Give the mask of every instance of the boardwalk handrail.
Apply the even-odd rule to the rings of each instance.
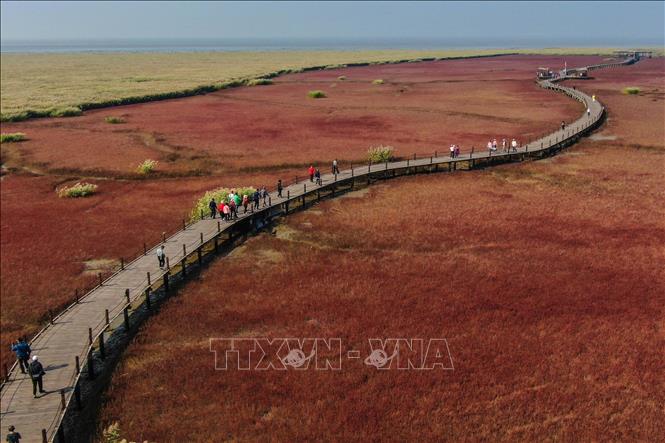
[[[69,356],[78,362],[88,360],[87,371],[89,375],[94,372],[92,356],[95,347],[99,348],[110,325],[118,323],[123,316],[125,328],[130,327],[128,311],[134,306],[150,305],[150,293],[163,286],[168,289],[171,275],[186,275],[188,269],[195,260],[200,266],[204,257],[218,251],[227,242],[235,242],[234,231],[253,229],[274,217],[289,213],[289,205],[307,207],[307,202],[320,201],[322,192],[332,196],[344,186],[353,188],[356,182],[375,180],[413,173],[438,171],[440,166],[448,164],[448,170],[469,169],[510,161],[541,157],[553,154],[568,146],[599,125],[605,114],[605,109],[600,103],[581,91],[560,85],[560,81],[569,77],[560,78],[538,81],[540,87],[566,94],[584,104],[587,111],[568,127],[528,142],[516,150],[499,153],[485,152],[481,150],[453,158],[436,152],[395,161],[353,166],[336,174],[327,174],[322,177],[325,184],[317,185],[299,181],[297,177],[291,185],[284,181],[284,198],[269,196],[269,203],[262,208],[243,215],[236,221],[224,225],[222,230],[221,220],[215,225],[208,219],[183,224],[182,229],[150,248],[144,247],[144,251],[128,263],[122,263],[121,267],[80,298],[66,307],[32,338],[31,344],[35,344],[65,316],[76,308],[107,288],[113,288],[114,282],[125,272],[139,270],[147,255],[154,259],[155,248],[160,244],[176,244],[179,252],[169,256],[176,260],[165,269],[152,274],[148,271],[146,277],[130,288],[118,286],[117,291],[124,289],[125,297],[106,307],[106,315],[94,326],[88,325],[89,338],[88,344]],[[61,391],[62,402],[49,425],[42,431],[46,440],[51,441],[58,435],[63,436],[62,421],[73,397],[78,400],[78,385],[85,365],[77,366],[67,381],[68,391]],[[585,67],[589,70],[635,63],[632,57],[626,60]],[[17,381],[17,367],[14,363],[2,390],[3,400],[6,393],[6,385]],[[187,237],[193,232],[199,236]],[[222,238],[222,234],[228,234],[228,238]],[[184,248],[180,254],[180,242]]]

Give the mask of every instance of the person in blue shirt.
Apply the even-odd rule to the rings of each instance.
[[[28,361],[30,356],[31,350],[29,345],[23,338],[19,338],[13,345],[12,343],[11,349],[16,355],[20,370],[24,375],[28,367]]]

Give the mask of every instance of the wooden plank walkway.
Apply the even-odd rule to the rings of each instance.
[[[22,442],[52,441],[56,439],[62,419],[69,404],[75,396],[75,388],[81,373],[75,362],[78,357],[82,368],[91,354],[90,334],[95,340],[107,330],[107,316],[110,320],[123,318],[128,302],[136,304],[145,297],[145,291],[157,282],[161,282],[168,271],[157,267],[156,245],[144,255],[125,265],[123,270],[116,273],[57,316],[54,321],[35,336],[31,343],[34,355],[38,355],[45,368],[44,387],[49,393],[40,398],[33,399],[31,381],[14,366],[2,388],[0,402],[3,427],[14,425],[23,437]],[[391,174],[438,170],[451,170],[476,167],[549,155],[572,143],[599,124],[604,114],[603,105],[580,91],[558,85],[560,79],[538,82],[541,87],[565,93],[583,103],[589,110],[564,130],[560,130],[518,148],[516,152],[504,153],[475,152],[463,154],[454,159],[447,156],[429,157],[362,166],[341,171],[338,175],[327,174],[322,177],[322,186],[308,182],[295,183],[283,189],[283,199],[271,194],[270,204],[257,211],[239,215],[239,220],[232,222],[203,219],[170,236],[164,243],[171,267],[185,259],[204,244],[225,235],[241,222],[256,221],[261,217],[276,215],[296,205],[305,198],[324,192],[333,192],[345,183],[382,178]],[[635,63],[634,58],[619,62],[586,67],[592,69]]]

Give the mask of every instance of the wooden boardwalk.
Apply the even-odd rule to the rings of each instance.
[[[156,287],[167,284],[175,272],[183,273],[191,263],[200,262],[202,254],[209,252],[244,226],[245,230],[259,227],[261,223],[326,196],[332,196],[359,183],[413,173],[470,169],[508,162],[549,156],[570,145],[601,123],[605,111],[601,104],[582,92],[558,85],[559,79],[538,82],[541,87],[564,93],[584,104],[589,110],[568,127],[528,143],[509,153],[490,153],[486,151],[462,154],[456,158],[445,156],[431,156],[386,163],[361,166],[322,176],[322,186],[308,182],[295,183],[285,187],[281,198],[272,193],[270,203],[253,212],[239,215],[239,219],[233,223],[206,218],[189,225],[164,241],[170,269],[159,269],[155,253],[157,245],[142,256],[129,263],[60,314],[31,340],[31,347],[45,367],[44,387],[49,393],[40,398],[33,399],[31,380],[13,366],[2,388],[0,401],[2,426],[14,425],[23,437],[22,442],[39,442],[65,439],[61,423],[67,408],[76,406],[78,377],[88,373],[86,363],[93,354],[99,355],[104,337],[111,325],[129,321],[129,311],[143,302]],[[635,58],[619,62],[587,67],[588,70],[634,63]]]

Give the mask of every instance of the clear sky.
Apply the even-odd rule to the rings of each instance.
[[[660,43],[664,40],[665,3],[661,1],[647,2],[413,2],[125,2],[27,2],[1,1],[1,36],[3,40],[145,38],[336,38],[362,39],[381,38],[463,39],[470,38],[487,40],[489,45],[492,39],[531,38],[576,39],[581,46],[593,36],[593,42],[607,40],[614,42],[626,38],[629,42]]]

